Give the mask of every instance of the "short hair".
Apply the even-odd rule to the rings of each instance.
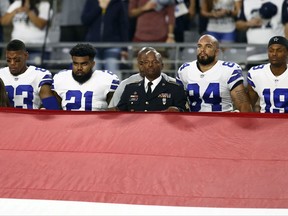
[[[144,47],[142,48],[138,51],[137,58],[138,59],[143,55],[147,53],[149,51],[156,51],[156,49],[152,47]]]
[[[12,40],[7,44],[6,50],[9,51],[20,51],[18,50],[26,51],[26,47],[23,41],[16,39]]]
[[[81,56],[79,57],[90,56],[88,57],[92,60],[95,58],[96,52],[95,48],[90,44],[77,44],[77,45],[73,47],[70,51],[70,55],[73,56]]]
[[[142,47],[138,52],[138,54],[143,54],[141,53],[145,52],[153,50],[157,50],[155,48],[151,47]]]

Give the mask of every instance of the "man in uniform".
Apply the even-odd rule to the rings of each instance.
[[[152,50],[156,51],[155,48],[151,47],[144,47],[140,49],[137,56],[137,64],[139,71],[139,73],[131,75],[131,76],[124,80],[120,82],[119,86],[118,87],[114,93],[112,98],[109,104],[108,108],[116,107],[120,100],[122,94],[126,85],[128,84],[142,81],[144,77],[144,70],[143,63],[147,52]],[[176,79],[165,74],[166,73],[161,73],[165,80],[172,82],[176,82]]]
[[[125,89],[118,104],[116,108],[121,111],[158,111],[177,112],[186,110],[186,106],[187,98],[183,87],[179,85],[174,82],[168,82],[161,76],[161,72],[163,68],[163,64],[161,55],[155,50],[150,50],[145,53],[146,56],[143,60],[143,72],[144,78],[142,81],[126,85]]]

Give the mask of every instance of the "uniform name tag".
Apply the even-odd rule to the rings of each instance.
[[[162,93],[158,95],[159,98],[163,98],[168,99],[166,98],[171,98],[171,93]]]
[[[138,101],[138,97],[139,99],[138,95],[130,95],[129,101]]]

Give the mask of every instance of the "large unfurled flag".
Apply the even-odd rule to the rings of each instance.
[[[201,113],[138,113],[49,111],[43,110],[37,111],[13,109],[0,109],[0,198],[7,198],[61,200],[99,202],[108,203],[139,204],[171,206],[261,208],[288,208],[288,115],[284,114]]]

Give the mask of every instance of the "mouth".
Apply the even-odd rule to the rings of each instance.
[[[17,72],[17,69],[15,68],[9,68],[10,72],[12,73],[15,72],[13,73]]]
[[[81,71],[77,71],[76,70],[75,75],[79,76],[83,76],[85,74]]]
[[[202,58],[206,58],[208,56],[205,54],[200,54],[199,57]]]

